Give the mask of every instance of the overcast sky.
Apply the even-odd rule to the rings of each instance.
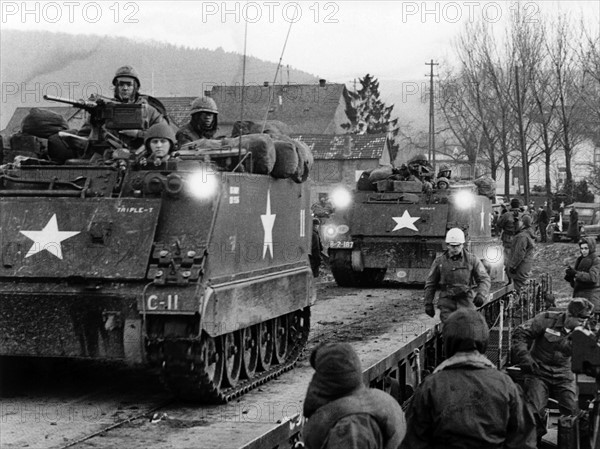
[[[304,1],[296,2],[280,1],[232,2],[210,1],[111,1],[89,2],[85,1],[39,2],[1,1],[1,29],[37,30],[121,36],[143,40],[150,39],[192,47],[214,49],[220,47],[227,51],[243,52],[245,25],[247,20],[247,54],[275,62],[279,61],[289,30],[289,37],[283,56],[283,63],[333,81],[346,82],[369,72],[380,79],[422,79],[427,69],[424,64],[428,59],[453,61],[452,41],[466,21],[482,19],[499,24],[510,19],[512,12],[519,8],[531,21],[537,21],[546,13],[567,10],[578,16],[583,11],[587,21],[597,28],[600,21],[600,1],[538,1],[459,2],[375,1]]]

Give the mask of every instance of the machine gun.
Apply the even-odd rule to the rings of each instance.
[[[143,104],[119,103],[105,97],[93,96],[88,100],[82,100],[74,101],[69,99],[47,95],[43,95],[45,100],[53,101],[68,104],[74,107],[84,110],[90,114],[90,119],[91,131],[88,138],[91,143],[105,142],[114,148],[126,146],[119,138],[110,132],[111,131],[138,129],[144,129],[144,123]],[[90,152],[89,147],[86,153]]]

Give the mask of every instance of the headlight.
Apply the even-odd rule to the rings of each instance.
[[[187,190],[195,197],[201,199],[207,199],[213,197],[217,192],[219,187],[218,174],[212,170],[206,169],[201,170],[191,174],[187,178]]]
[[[473,193],[468,191],[459,191],[455,194],[454,199],[456,206],[460,209],[467,209],[473,207],[475,203],[475,197]]]
[[[322,232],[325,239],[335,239],[338,235],[342,235],[348,233],[349,228],[346,224],[338,225],[331,223],[330,224],[326,224],[323,228]]]
[[[336,188],[331,194],[331,200],[335,208],[345,209],[349,206],[352,201],[352,196],[348,190],[344,188]]]
[[[491,265],[495,267],[504,263],[503,257],[504,259],[503,253],[504,255],[503,247],[500,245],[491,244],[484,248],[483,259]]]
[[[326,225],[323,229],[323,234],[326,239],[332,239],[336,237],[338,233],[337,228],[337,226],[333,224],[329,224],[331,225]]]

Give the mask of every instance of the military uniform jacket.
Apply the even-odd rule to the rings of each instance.
[[[206,130],[203,132],[199,131],[194,127],[190,121],[178,130],[176,134],[176,140],[180,146],[190,142],[205,138],[206,139],[212,139],[215,133],[215,129]]]
[[[510,260],[508,263],[508,268],[515,268],[515,269],[521,265],[528,271],[530,270],[533,262],[535,237],[530,228],[524,228],[515,236],[512,242]]]
[[[438,302],[449,301],[456,301],[462,299],[466,299],[472,304],[474,298],[478,295],[482,296],[485,302],[487,301],[491,284],[491,279],[485,268],[479,259],[464,249],[457,260],[452,260],[449,255],[448,250],[434,260],[425,284],[425,304],[433,304],[436,291],[440,291]]]
[[[548,311],[536,315],[531,322],[520,325],[515,331],[512,338],[514,353],[519,364],[529,358],[533,358],[539,365],[541,375],[568,380],[574,379],[574,375],[571,370],[571,342],[567,337],[568,331],[565,327],[566,312]]]
[[[536,447],[535,427],[533,414],[525,405],[518,388],[509,376],[499,371],[487,358],[476,351],[471,352],[459,352],[444,362],[418,386],[406,411],[407,433],[399,449],[500,449],[507,448],[532,449]]]
[[[502,232],[501,240],[505,246],[510,246],[511,243],[516,232],[515,217],[520,217],[523,213],[518,209],[510,209],[499,217],[497,224],[497,226]]]

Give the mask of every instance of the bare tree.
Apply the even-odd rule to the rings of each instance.
[[[463,89],[461,99],[463,104],[453,110],[445,106],[441,108],[446,110],[445,117],[451,122],[463,123],[463,127],[453,126],[454,131],[467,130],[471,133],[463,136],[463,141],[478,142],[477,151],[482,153],[489,162],[492,178],[496,179],[497,169],[503,165],[505,174],[505,194],[509,195],[511,162],[510,158],[511,146],[511,134],[514,129],[514,118],[511,105],[506,98],[512,87],[512,78],[509,73],[510,69],[498,52],[498,46],[491,30],[484,21],[472,24],[467,24],[456,44],[456,49],[460,62],[460,84]],[[477,124],[476,132],[477,140],[473,138],[473,124]]]
[[[600,33],[593,34],[582,22],[582,28],[584,32],[584,39],[579,49],[580,63],[583,69],[584,83],[584,89],[585,93],[583,97],[587,112],[586,117],[588,117],[587,125],[585,130],[587,135],[594,143],[596,147],[600,147]]]
[[[585,137],[585,133],[584,72],[581,68],[577,52],[573,42],[578,42],[582,37],[582,32],[576,33],[571,18],[566,14],[561,14],[551,26],[553,33],[546,33],[546,43],[557,96],[557,118],[560,129],[559,141],[565,155],[566,185],[573,186],[572,161],[574,149]]]

